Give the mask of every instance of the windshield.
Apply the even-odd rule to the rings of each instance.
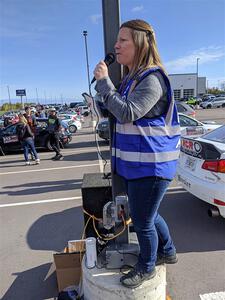
[[[202,137],[207,140],[223,143],[225,143],[225,125],[222,126],[208,133],[203,136]]]

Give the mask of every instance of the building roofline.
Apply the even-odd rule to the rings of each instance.
[[[176,73],[172,74],[168,74],[169,76],[178,75],[197,75],[197,73]]]

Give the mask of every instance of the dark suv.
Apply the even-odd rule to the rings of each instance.
[[[18,137],[16,133],[16,128],[18,125],[18,123],[7,126],[6,128],[0,130],[0,154],[7,152],[17,151],[22,149],[21,143],[18,141]],[[49,134],[47,130],[46,131],[47,125],[47,119],[35,119],[37,120],[37,124],[35,138],[35,144],[36,148],[44,148],[48,150],[52,150],[52,149],[49,138]],[[63,129],[60,134],[60,143],[62,148],[71,141],[71,134],[66,131]]]

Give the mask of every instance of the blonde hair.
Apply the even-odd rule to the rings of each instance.
[[[26,118],[21,114],[19,116],[19,122],[23,123],[25,125],[28,123]]]
[[[154,67],[159,67],[165,72],[158,50],[154,31],[150,24],[149,24],[143,20],[135,19],[137,20],[131,20],[124,23],[119,28],[129,28],[135,45],[135,56],[133,66],[131,70],[129,71],[125,65],[124,70],[124,75],[126,75],[130,72],[129,76],[130,77],[134,76],[138,71],[143,70]]]

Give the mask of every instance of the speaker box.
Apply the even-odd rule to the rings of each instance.
[[[89,174],[84,174],[83,179],[82,188],[81,186],[82,195],[83,207],[88,213],[97,217],[98,218],[103,218],[103,208],[106,203],[112,200],[112,188],[111,179],[105,178],[103,173],[87,173]],[[85,233],[86,237],[98,237],[94,229],[92,218],[88,224],[86,228]],[[110,231],[104,229],[103,227],[99,226],[98,222],[95,222],[96,228],[100,235]],[[84,221],[85,225],[89,218],[89,216],[84,213]]]

